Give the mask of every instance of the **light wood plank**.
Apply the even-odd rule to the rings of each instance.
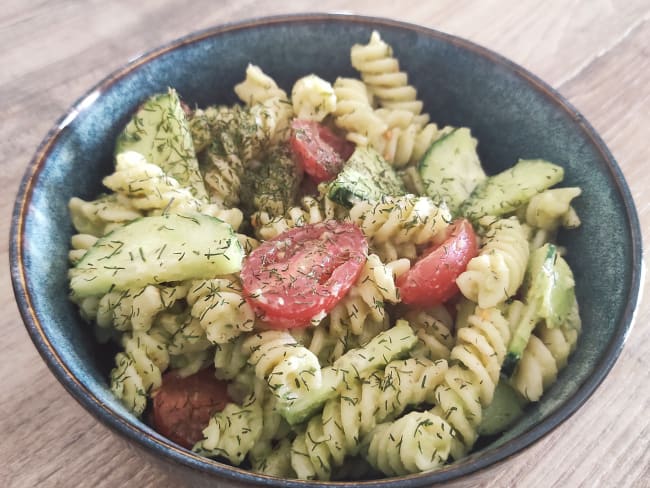
[[[617,158],[632,188],[647,243],[650,221],[648,128],[650,123],[649,3],[643,0],[613,2],[604,0],[563,2],[442,0],[437,2],[403,1],[397,8],[394,1],[373,2],[371,7],[361,0],[320,2],[318,10],[343,10],[402,19],[460,35],[491,48],[528,67],[567,96],[599,130]],[[58,115],[94,83],[138,53],[197,29],[250,16],[314,10],[314,6],[299,2],[226,1],[219,4],[205,0],[180,3],[168,0],[86,2],[69,0],[56,2],[7,0],[0,11],[0,134],[0,161],[7,190],[0,200],[0,208],[9,216],[19,180],[34,149]],[[9,276],[5,269],[1,276],[3,314],[0,320],[5,339],[0,344],[0,375],[5,393],[0,398],[0,486],[18,487],[45,486],[173,486],[166,474],[152,467],[75,403],[44,366],[23,328],[12,296]],[[593,398],[573,417],[540,442],[513,459],[451,486],[559,486],[650,486],[650,425],[646,411],[650,405],[650,333],[645,325],[650,318],[647,286],[635,327],[618,363]],[[7,263],[9,218],[0,222],[0,254]]]

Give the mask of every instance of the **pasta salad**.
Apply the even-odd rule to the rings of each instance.
[[[109,387],[124,406],[173,441],[200,454],[261,473],[286,478],[333,480],[394,476],[432,470],[467,456],[481,436],[498,435],[518,419],[527,403],[539,400],[574,350],[581,327],[573,275],[556,240],[557,230],[581,224],[572,204],[581,189],[555,186],[563,180],[563,168],[545,160],[521,160],[504,172],[487,176],[481,164],[476,141],[468,127],[440,127],[432,122],[389,45],[374,31],[368,43],[351,47],[351,63],[361,76],[327,81],[311,73],[296,81],[289,94],[257,66],[249,64],[243,81],[233,88],[242,103],[195,108],[186,107],[174,90],[154,95],[141,105],[117,140],[114,172],[102,180],[108,191],[93,201],[71,198],[69,206],[75,230],[69,255],[71,299],[94,327],[98,340],[118,346]]]

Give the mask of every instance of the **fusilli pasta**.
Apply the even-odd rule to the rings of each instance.
[[[439,243],[445,235],[445,231],[451,221],[451,216],[446,207],[436,205],[427,197],[417,197],[413,195],[407,195],[402,197],[386,197],[378,202],[371,202],[363,201],[356,204],[351,208],[349,217],[351,221],[359,226],[368,240],[373,251],[377,253],[384,262],[394,261],[400,258],[416,259],[418,245]]]
[[[489,226],[478,255],[470,260],[466,270],[457,279],[457,284],[464,296],[485,308],[496,306],[514,295],[523,282],[530,252],[528,238],[525,230],[516,218],[494,220]]]

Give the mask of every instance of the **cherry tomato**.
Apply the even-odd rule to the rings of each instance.
[[[466,269],[468,263],[478,252],[476,235],[469,221],[463,219],[457,221],[450,226],[447,237],[443,243],[429,248],[417,262],[413,265],[409,271],[398,277],[396,283],[399,289],[401,298],[404,303],[420,306],[429,306],[446,302],[459,292],[455,279]]]
[[[202,430],[207,426],[211,416],[216,412],[224,409],[228,402],[227,383],[214,378],[214,369],[206,368],[193,375],[183,378],[173,371],[165,373],[163,377],[162,385],[153,395],[153,422],[155,430],[175,442],[189,449],[197,442],[203,438]]]
[[[290,147],[299,165],[317,182],[330,180],[336,176],[341,169],[344,163],[350,156],[354,150],[354,145],[334,133],[327,127],[314,121],[295,119],[291,125]]]
[[[360,229],[353,223],[332,220],[291,229],[275,238],[263,243],[245,259],[241,272],[242,285],[248,302],[269,327],[279,329],[307,326],[314,317],[328,313],[347,292],[358,277],[367,258],[367,242]]]

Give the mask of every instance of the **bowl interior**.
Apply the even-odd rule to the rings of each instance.
[[[506,434],[476,454],[439,472],[414,478],[414,484],[451,478],[498,460],[535,440],[577,409],[607,373],[621,348],[636,300],[640,259],[639,228],[629,194],[616,163],[584,120],[537,79],[501,57],[466,42],[433,31],[388,21],[347,17],[315,16],[272,20],[219,28],[195,35],[146,56],[105,80],[80,103],[48,138],[27,172],[16,208],[13,240],[15,261],[12,265],[18,301],[33,339],[55,373],[75,396],[98,417],[127,435],[159,447],[166,442],[123,408],[108,390],[107,373],[112,365],[112,356],[95,344],[90,327],[80,319],[77,309],[67,298],[67,252],[72,228],[66,205],[72,195],[91,200],[102,190],[101,178],[111,172],[114,140],[136,106],[149,95],[174,86],[190,106],[236,102],[232,86],[242,80],[248,62],[258,65],[288,91],[297,78],[312,72],[332,82],[339,76],[357,76],[349,61],[349,49],[355,43],[366,43],[373,28],[393,47],[403,70],[407,72],[433,121],[441,125],[469,126],[479,141],[479,155],[489,174],[511,166],[520,158],[544,158],[565,166],[566,176],[563,185],[579,185],[584,192],[574,205],[583,222],[580,229],[562,234],[560,242],[568,248],[568,259],[574,270],[584,329],[576,352],[558,380],[539,403],[530,406],[526,416]],[[231,472],[207,461],[201,468],[213,472]],[[178,449],[170,454],[181,461],[184,454]],[[123,419],[111,418],[111,411]]]

